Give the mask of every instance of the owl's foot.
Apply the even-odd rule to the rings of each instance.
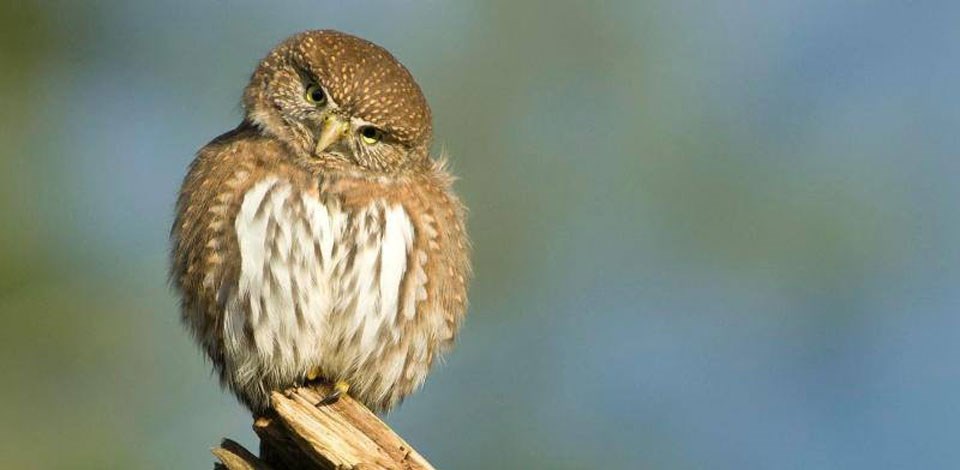
[[[321,400],[316,406],[322,406],[331,404],[337,402],[341,396],[346,394],[349,390],[349,384],[345,381],[339,380],[333,384],[333,391]]]

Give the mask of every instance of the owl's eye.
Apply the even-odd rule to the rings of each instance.
[[[375,127],[371,126],[363,126],[359,131],[361,139],[365,144],[369,145],[373,145],[382,140],[383,136],[383,131]]]
[[[307,88],[305,94],[306,100],[312,104],[316,105],[320,105],[324,104],[326,100],[326,96],[323,90],[319,85],[315,84],[310,84]]]

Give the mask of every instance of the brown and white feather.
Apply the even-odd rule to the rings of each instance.
[[[236,129],[220,136],[201,150],[189,170],[180,194],[173,232],[173,282],[181,297],[183,318],[226,384],[255,412],[267,408],[269,392],[302,383],[311,371],[318,370],[324,379],[348,381],[351,394],[374,410],[390,409],[422,384],[434,362],[453,342],[465,315],[470,267],[464,208],[452,191],[452,177],[442,165],[426,156],[431,130],[429,109],[405,68],[383,66],[393,56],[361,40],[333,32],[313,32],[287,41],[263,61],[246,94],[247,119]],[[291,124],[268,103],[288,92],[266,96],[267,89],[287,90],[269,80],[296,75],[282,64],[303,61],[329,82],[334,98],[365,120],[378,120],[400,140],[380,162],[357,158],[354,163],[331,156],[303,156],[310,146],[301,123]]]

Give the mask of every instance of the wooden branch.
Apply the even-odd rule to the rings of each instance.
[[[284,393],[276,392],[272,394],[273,414],[256,419],[253,427],[260,439],[260,456],[256,457],[234,441],[227,439],[211,452],[221,461],[214,467],[229,470],[387,469],[434,470],[428,462],[372,412],[349,396],[343,396],[333,404],[316,406],[330,390],[325,385],[308,388],[295,388]]]

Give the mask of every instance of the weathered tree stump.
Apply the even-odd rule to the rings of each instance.
[[[372,412],[349,396],[343,396],[333,404],[316,406],[330,389],[319,386],[308,388],[295,388],[284,393],[276,392],[272,393],[272,414],[256,418],[253,427],[260,439],[260,457],[256,456],[232,440],[226,439],[212,451],[220,461],[214,468],[231,470],[384,469],[434,470],[427,461]]]

